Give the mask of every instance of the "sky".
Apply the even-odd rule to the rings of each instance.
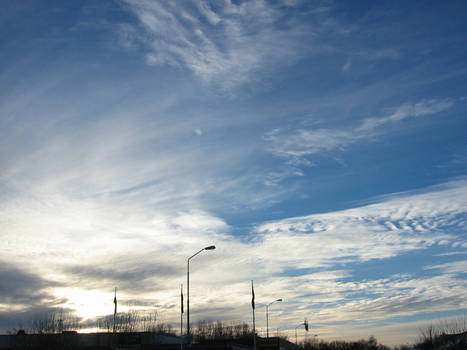
[[[118,288],[118,310],[156,310],[161,320],[179,327],[181,283],[186,293],[186,259],[206,246],[216,245],[216,249],[200,253],[190,261],[190,316],[193,326],[201,319],[251,323],[251,279],[255,283],[257,331],[266,334],[265,305],[281,297],[283,301],[270,305],[270,333],[294,336],[294,330],[306,317],[310,325],[309,338],[355,340],[373,335],[387,346],[415,342],[424,326],[466,318],[467,310],[467,119],[467,3],[463,1],[336,1],[276,0],[170,1],[142,0],[0,1],[0,312],[0,332],[26,326],[36,316],[52,310],[70,310],[85,322],[113,312],[113,291]]]

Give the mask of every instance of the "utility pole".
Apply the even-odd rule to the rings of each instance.
[[[180,350],[183,350],[183,320],[184,308],[183,291],[183,284],[181,284],[181,309],[180,326],[180,338],[181,336]]]

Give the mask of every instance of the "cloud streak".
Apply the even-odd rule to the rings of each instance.
[[[137,0],[125,0],[126,7],[136,15],[140,25],[139,38],[149,50],[146,56],[146,62],[151,65],[169,65],[188,68],[204,81],[222,81],[226,88],[251,80],[251,73],[259,69],[263,69],[271,64],[298,59],[302,53],[298,46],[299,38],[312,33],[298,22],[284,27],[283,22],[285,17],[278,7],[262,0],[249,1],[236,4],[230,1],[212,3],[205,1],[196,1],[182,7],[172,2]]]
[[[386,133],[385,129],[396,123],[406,119],[438,114],[452,107],[455,103],[450,99],[439,100],[435,99],[432,100],[425,100],[412,104],[405,104],[393,109],[385,116],[377,118],[368,118],[361,120],[359,124],[353,127],[330,129],[323,128],[311,129],[298,129],[290,131],[279,129],[272,130],[264,135],[264,140],[269,143],[271,152],[281,157],[288,159],[294,163],[307,163],[306,157],[322,153],[326,154],[336,150],[341,150],[358,142],[371,141],[377,137]]]

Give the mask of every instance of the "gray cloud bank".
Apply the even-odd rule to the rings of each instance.
[[[45,279],[40,276],[25,269],[4,261],[0,261],[0,328],[4,331],[9,328],[18,327],[22,325],[30,326],[31,320],[38,315],[49,311],[58,310],[60,306],[58,306],[66,300],[56,298],[50,292],[51,288],[60,287],[59,283]],[[31,261],[31,265],[35,264]]]

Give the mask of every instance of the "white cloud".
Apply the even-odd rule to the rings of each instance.
[[[342,149],[354,143],[365,141],[371,141],[377,136],[385,133],[384,127],[392,123],[398,122],[405,119],[437,114],[452,107],[454,103],[451,99],[440,100],[434,99],[432,100],[423,100],[414,104],[404,104],[390,111],[387,116],[376,118],[368,118],[361,120],[359,124],[355,126],[346,128],[327,129],[323,128],[314,129],[298,129],[290,131],[278,129],[275,129],[265,134],[264,138],[270,145],[270,150],[275,154],[289,159],[294,163],[310,155]]]
[[[147,64],[158,65],[168,64],[188,68],[205,81],[215,80],[228,87],[250,80],[252,72],[279,62],[288,63],[299,58],[304,51],[297,43],[299,37],[304,35],[308,30],[298,23],[290,26],[280,28],[277,24],[283,19],[283,14],[265,0],[254,0],[236,4],[229,1],[213,3],[205,1],[195,1],[181,6],[173,2],[138,0],[125,0],[126,5],[137,17],[143,29],[140,33],[140,40],[149,50],[146,58]],[[129,31],[124,31],[125,44],[129,37]]]
[[[380,203],[333,213],[312,215],[263,224],[257,228],[261,242],[263,254],[283,264],[301,268],[332,265],[335,259],[349,259],[353,261],[364,261],[395,256],[408,251],[428,248],[436,243],[455,240],[455,236],[449,234],[449,227],[459,225],[458,215],[464,216],[467,196],[465,181],[448,186],[446,189],[407,197],[396,197]],[[274,257],[276,252],[284,247],[296,252],[291,256]]]
[[[463,274],[467,273],[467,260],[459,260],[461,261],[456,261],[448,263],[438,265],[428,266],[425,268],[430,269],[441,270],[445,273],[452,274]],[[466,253],[465,251],[464,254]]]
[[[385,124],[409,118],[436,114],[452,107],[455,103],[450,99],[438,100],[424,100],[414,104],[404,104],[390,111],[388,116],[380,118],[372,118],[364,119],[360,126],[358,127],[357,131],[372,131]]]

